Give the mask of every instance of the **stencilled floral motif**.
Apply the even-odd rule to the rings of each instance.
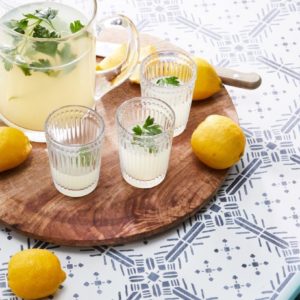
[[[135,285],[135,289],[140,291],[143,296],[143,298],[152,297],[156,299],[160,299],[165,296],[172,294],[172,288],[178,286],[179,286],[179,281],[175,263],[166,263],[163,257],[157,257],[152,258],[140,259],[136,260],[136,266],[127,269],[127,272],[131,287],[132,290]]]

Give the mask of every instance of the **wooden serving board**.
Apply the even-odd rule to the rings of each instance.
[[[23,164],[17,168],[0,174],[0,221],[9,227],[35,238],[62,245],[77,246],[91,246],[101,244],[118,244],[148,237],[166,230],[178,224],[198,211],[213,195],[226,177],[227,170],[213,170],[200,163],[191,151],[190,138],[194,129],[207,116],[211,114],[219,114],[228,116],[237,121],[237,116],[233,103],[225,88],[219,93],[207,100],[193,103],[187,128],[184,133],[174,139],[169,169],[166,179],[157,187],[150,189],[138,189],[129,185],[123,180],[120,172],[115,123],[115,113],[117,108],[123,101],[140,95],[140,87],[126,82],[108,94],[103,99],[96,107],[105,120],[106,128],[102,159],[101,175],[97,189],[89,195],[81,198],[69,198],[57,192],[52,182],[45,145],[33,143],[33,151],[29,159]],[[142,44],[154,43],[161,48],[175,47],[152,37],[147,36],[142,39]]]

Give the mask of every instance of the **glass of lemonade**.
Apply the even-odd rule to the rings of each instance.
[[[123,82],[130,75],[138,59],[138,34],[132,22],[124,16],[116,16],[96,22],[97,8],[97,0],[80,1],[76,0],[56,0],[33,2],[36,0],[0,0],[0,117],[7,125],[16,127],[24,131],[32,141],[45,142],[44,124],[47,117],[52,111],[66,105],[82,105],[93,108],[96,100],[110,90]],[[96,59],[95,52],[96,38],[101,38],[101,34],[110,29],[123,32],[123,36],[128,36],[127,45],[127,55],[113,76],[110,70],[96,71]]]
[[[97,186],[99,178],[101,161],[101,149],[105,127],[103,119],[98,113],[88,107],[87,106],[65,106],[51,113],[46,121],[45,129],[50,165],[52,176],[56,189],[63,194],[72,197],[80,197],[91,193]]]
[[[153,53],[143,60],[141,67],[141,92],[143,97],[152,97],[160,99],[169,104],[175,112],[176,119],[175,124],[174,136],[177,136],[185,130],[189,117],[192,100],[193,91],[196,78],[196,63],[186,54],[179,51],[164,51],[166,50]]]
[[[134,187],[143,188],[151,188],[158,185],[164,180],[168,168],[175,122],[175,114],[171,107],[163,101],[157,99],[146,97],[137,97],[123,103],[117,110],[116,117],[118,131],[120,166],[124,180]]]

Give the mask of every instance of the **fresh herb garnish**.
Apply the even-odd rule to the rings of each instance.
[[[145,147],[149,150],[149,153],[156,153],[157,151],[157,146],[152,143],[154,142],[150,140],[145,144],[146,143],[139,138],[142,136],[154,136],[159,134],[162,133],[162,129],[160,125],[159,124],[155,124],[154,120],[155,119],[150,117],[149,115],[142,126],[138,125],[134,126],[132,130],[135,136],[133,138],[133,144],[136,144],[140,146]]]
[[[27,63],[23,63],[18,65],[20,69],[21,69],[25,76],[31,76],[31,71],[29,65]]]
[[[51,64],[49,60],[47,59],[40,59],[36,62],[34,62],[30,64],[30,68],[34,71],[39,71],[45,73],[50,76],[56,76],[59,71],[51,70]]]
[[[83,28],[84,28],[84,25],[79,21],[81,20],[75,20],[74,22],[70,23],[70,31],[73,33],[75,33],[79,31]]]
[[[148,136],[155,135],[162,133],[162,130],[160,125],[154,123],[154,118],[152,118],[149,116],[148,116],[143,126],[137,125],[132,129],[135,135],[139,136],[146,135],[150,135]]]
[[[32,36],[38,38],[59,38],[60,36],[61,35],[54,31],[51,31],[51,33],[48,29],[40,25],[36,25],[33,30],[33,32]]]
[[[33,13],[24,14],[24,18],[20,20],[11,20],[7,22],[6,23],[7,26],[12,29],[19,33],[27,35],[27,36],[40,37],[42,38],[47,36],[36,34],[33,35],[33,33],[39,25],[44,24],[44,25],[48,25],[51,29],[55,31],[55,29],[52,23],[52,20],[57,16],[58,12],[59,11],[49,8],[41,10],[37,10]]]
[[[3,58],[2,57],[3,64],[4,62],[4,67],[6,71],[10,71],[13,67],[13,64],[7,60]]]
[[[23,71],[24,75],[28,76],[32,75],[32,71],[36,72],[37,71],[43,72],[49,76],[56,76],[61,72],[51,70],[51,62],[47,59],[38,59],[38,61],[30,63],[26,63],[22,58],[32,50],[46,55],[55,59],[59,58],[61,63],[65,64],[75,59],[76,57],[71,50],[70,44],[64,43],[63,48],[59,47],[59,43],[56,41],[49,41],[48,39],[54,39],[62,37],[60,34],[55,28],[52,22],[58,14],[58,10],[50,8],[36,10],[32,13],[23,14],[24,18],[20,20],[11,20],[5,23],[6,26],[19,33],[29,37],[44,39],[47,39],[46,41],[37,41],[32,43],[27,40],[17,36],[14,39],[14,47],[4,50],[0,48],[0,51],[6,55],[2,59],[6,71],[10,71],[13,67],[13,61]],[[73,34],[85,27],[79,20],[76,20],[70,24],[70,30]],[[69,72],[74,68],[74,64],[65,71]],[[18,62],[18,58],[21,58],[21,62]]]
[[[181,85],[180,84],[178,77],[174,76],[170,76],[172,77],[166,77],[158,79],[156,83],[157,84],[161,86],[170,85],[177,86]]]
[[[79,160],[77,157],[76,160],[77,165],[79,165],[83,167],[88,167],[95,163],[95,159],[92,154],[91,151],[88,150],[88,148],[84,147],[80,149],[79,156]]]
[[[22,19],[22,20],[16,22],[15,24],[16,28],[14,29],[17,33],[18,32],[22,34],[25,34],[25,31],[28,26],[28,22],[30,22],[26,19]]]

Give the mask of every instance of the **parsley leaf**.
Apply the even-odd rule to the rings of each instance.
[[[40,59],[36,62],[34,62],[30,64],[30,67],[35,69],[32,70],[35,71],[39,71],[44,73],[50,76],[54,77],[58,75],[59,73],[59,71],[55,71],[50,69],[51,65],[50,61],[47,59]]]
[[[77,165],[79,165],[83,167],[88,167],[96,163],[96,159],[92,154],[92,152],[87,149],[89,148],[84,147],[82,148],[81,148],[79,152],[79,156],[76,160]]]
[[[132,129],[135,135],[139,136],[146,135],[150,136],[155,135],[162,133],[162,130],[160,125],[154,123],[154,118],[151,118],[151,116],[148,116],[144,123],[142,127],[139,125],[137,125]]]
[[[24,14],[24,16],[28,19],[40,20],[41,19],[37,16],[33,14],[29,13],[28,14]]]
[[[157,84],[161,86],[170,85],[177,86],[181,85],[180,84],[178,77],[174,76],[170,76],[172,77],[166,77],[158,79],[156,83]]]
[[[55,41],[51,41],[43,42],[39,41],[34,43],[34,47],[36,51],[46,54],[50,56],[55,56],[57,51],[58,43]],[[46,28],[40,25],[38,25],[34,27],[33,32],[33,37],[42,38],[59,38],[60,36],[59,34],[54,31],[51,32]]]
[[[31,76],[31,73],[29,65],[27,63],[23,63],[17,66],[21,69],[25,76]]]
[[[32,36],[38,38],[59,38],[60,36],[57,32],[53,31],[51,32],[46,28],[45,27],[40,25],[36,25],[33,30],[33,32]]]
[[[57,52],[60,57],[62,64],[67,64],[69,65],[64,66],[64,68],[63,70],[65,74],[71,72],[76,66],[76,64],[74,63],[69,64],[71,62],[75,60],[76,59],[76,55],[72,52],[70,44],[66,43],[65,43],[62,49],[57,51]]]
[[[76,57],[77,56],[73,53],[72,53],[70,44],[65,43],[63,48],[59,51],[58,50],[59,57],[60,55],[61,60],[63,63],[67,63],[73,61]]]
[[[16,26],[14,29],[15,31],[19,33],[24,34],[26,29],[27,29],[28,25],[28,21],[27,19],[23,19],[19,21],[17,21]]]
[[[13,64],[11,62],[4,58],[2,58],[3,64],[4,62],[4,67],[6,71],[10,71],[13,67]]]
[[[138,125],[137,125],[132,129],[135,135],[141,136],[143,133],[143,132],[142,128]]]
[[[148,127],[147,126],[148,134],[151,135],[157,135],[161,133],[162,133],[162,131],[160,125],[153,125]]]
[[[57,42],[48,41],[46,42],[35,42],[34,45],[34,49],[37,51],[53,57],[56,55],[58,44]]]
[[[43,59],[39,59],[38,62],[34,62],[30,64],[31,67],[36,68],[47,68],[51,67],[50,61],[47,59],[48,60]]]
[[[150,117],[152,116],[148,116],[144,123],[142,127],[140,125],[136,125],[132,130],[135,136],[133,138],[133,143],[142,147],[146,147],[148,149],[149,153],[156,153],[157,151],[157,146],[153,145],[153,141],[150,141],[145,144],[146,143],[139,138],[142,136],[154,136],[159,134],[162,133],[162,129],[160,125],[159,124],[155,124],[154,120],[155,119]]]
[[[146,128],[154,124],[154,118],[152,118],[149,116],[148,116],[143,126],[143,128]]]
[[[28,25],[28,21],[27,19],[15,20],[13,19],[9,21],[4,23],[6,26],[10,28],[19,33],[24,34],[25,34],[25,30],[27,29]]]
[[[75,33],[79,31],[83,28],[85,27],[81,22],[80,20],[75,20],[74,22],[70,23],[70,31],[73,33]]]

